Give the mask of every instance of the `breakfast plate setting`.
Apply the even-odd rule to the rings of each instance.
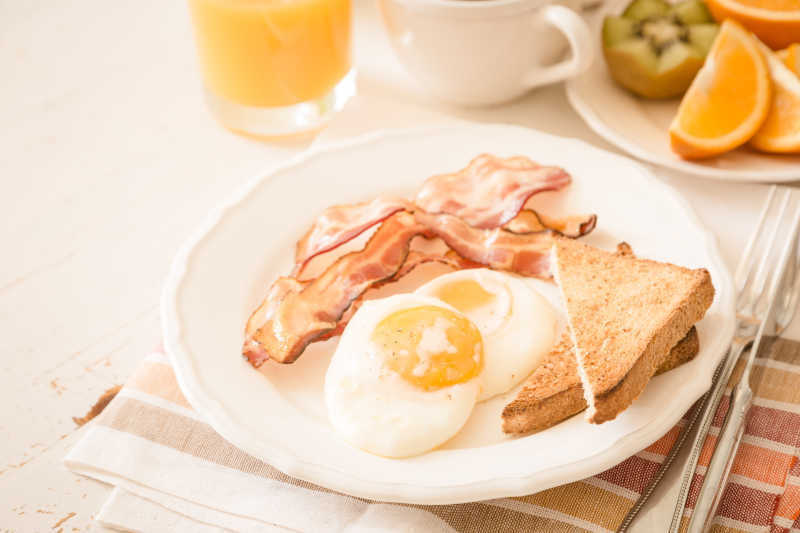
[[[175,533],[578,532],[605,533],[800,532],[800,140],[800,0],[187,0],[178,3],[40,2],[8,2],[8,80],[8,174],[4,228],[9,245],[0,297],[9,363],[2,374],[6,460],[0,469],[2,531],[168,531]],[[121,22],[87,26],[87,18]]]
[[[733,287],[713,239],[679,195],[638,164],[583,143],[513,126],[472,125],[380,132],[308,152],[258,176],[216,210],[176,257],[162,300],[165,343],[185,397],[227,441],[289,475],[350,495],[392,502],[445,504],[527,494],[599,473],[644,448],[668,431],[707,388],[733,333]],[[530,384],[536,381],[554,386],[548,395]],[[591,345],[605,334],[605,347]],[[614,361],[602,359],[611,350]]]

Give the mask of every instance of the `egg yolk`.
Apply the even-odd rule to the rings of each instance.
[[[465,312],[482,307],[492,302],[496,298],[493,294],[485,290],[482,285],[473,280],[460,280],[445,284],[438,288],[434,294],[435,297],[451,305],[460,311]]]
[[[426,305],[397,311],[387,316],[379,322],[373,331],[371,340],[378,348],[386,366],[414,386],[429,391],[465,382],[477,376],[480,372],[483,361],[482,337],[477,327],[468,319],[446,308]]]

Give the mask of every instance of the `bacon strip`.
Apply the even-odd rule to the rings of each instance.
[[[417,205],[427,212],[446,213],[457,215],[476,227],[483,228],[499,227],[514,218],[531,196],[542,191],[560,189],[569,184],[572,178],[559,167],[542,166],[521,155],[503,159],[489,154],[483,154],[473,159],[466,168],[454,173],[434,176],[425,181],[416,198]],[[293,276],[299,277],[307,263],[314,257],[342,245],[400,210],[414,210],[414,206],[402,197],[380,196],[371,201],[330,207],[317,217],[311,227],[297,243]]]
[[[570,217],[563,220],[550,219],[532,211],[519,213],[528,198],[537,192],[560,189],[570,182],[569,174],[557,167],[543,167],[522,156],[503,159],[485,154],[476,158],[463,170],[453,174],[435,176],[426,181],[416,199],[423,211],[401,198],[381,197],[369,202],[329,208],[316,221],[297,245],[293,277],[281,278],[272,285],[265,300],[248,320],[243,353],[256,368],[269,358],[282,363],[293,363],[310,342],[338,334],[358,307],[366,290],[398,279],[424,262],[437,261],[459,268],[483,266],[541,278],[551,278],[549,255],[554,231],[579,236],[592,231],[597,217]],[[362,250],[341,256],[315,279],[301,281],[297,279],[305,266],[312,258],[345,243],[382,221],[381,225]],[[446,255],[409,252],[411,240],[418,235],[441,238],[451,249]]]
[[[431,253],[411,250],[404,264],[393,277],[380,283],[380,286],[399,280],[419,266],[426,263],[435,262],[448,266],[456,270],[474,268],[482,268],[484,265],[468,260],[460,256],[451,250],[441,253]]]
[[[495,269],[510,271],[526,276],[548,279],[553,276],[550,269],[550,254],[553,232],[545,231],[526,233],[513,233],[502,228],[488,229],[479,229],[471,226],[457,216],[443,214],[435,214],[416,212],[415,216],[418,222],[428,228],[431,234],[442,239],[455,253],[466,259]]]
[[[527,233],[548,230],[553,230],[567,237],[574,238],[580,237],[589,233],[596,227],[597,215],[578,215],[561,218],[552,218],[548,216],[531,209],[523,209],[509,222],[502,227],[514,233]]]
[[[267,319],[245,342],[242,352],[255,367],[263,364],[265,354],[270,358],[282,363],[291,363],[298,357],[309,343],[332,330],[353,301],[374,284],[394,276],[404,263],[408,255],[410,242],[416,235],[428,235],[428,229],[417,222],[412,214],[404,211],[391,216],[381,225],[362,250],[349,253],[339,258],[318,277],[303,284],[301,290],[288,290],[277,303],[264,304],[272,313],[264,312],[261,318]],[[269,293],[281,292],[273,287]]]
[[[290,278],[281,278],[270,290],[269,297],[247,324],[249,333],[242,352],[254,366],[259,367],[268,357],[284,364],[293,362],[311,342],[333,334],[348,309],[368,288],[395,279],[409,256],[410,241],[416,236],[439,237],[459,256],[471,262],[528,276],[547,278],[551,277],[549,255],[553,236],[551,231],[516,234],[503,229],[483,230],[470,226],[457,217],[451,215],[402,212],[392,216],[382,224],[363,249],[340,257],[319,277],[307,282],[289,282]],[[414,256],[405,273],[423,262],[430,260],[459,263],[451,256],[429,256],[421,254]]]
[[[301,282],[291,277],[280,277],[272,284],[267,295],[257,309],[252,313],[247,322],[245,332],[245,341],[243,349],[243,354],[256,369],[268,359],[269,355],[254,337],[260,328],[274,317],[280,305],[289,294],[299,293],[308,282]]]
[[[431,262],[437,262],[451,267],[455,270],[474,268],[481,268],[483,265],[466,260],[451,250],[449,250],[443,254],[439,253],[429,253],[412,250],[409,253],[403,265],[392,277],[376,283],[367,291],[375,289],[396,281],[408,274],[420,265]],[[318,340],[325,340],[342,334],[346,326],[365,300],[364,295],[366,292],[354,300],[339,320],[335,328],[317,339]]]
[[[306,264],[314,257],[320,254],[333,249],[356,237],[371,227],[399,211],[408,208],[409,202],[404,198],[385,196],[379,196],[371,201],[345,205],[339,205],[330,207],[317,217],[311,227],[301,239],[297,242],[295,254],[295,267],[293,275],[299,276]]]
[[[562,168],[540,165],[523,156],[501,158],[488,154],[482,154],[473,159],[464,169],[454,173],[434,176],[426,180],[416,197],[415,204],[428,213],[444,213],[457,216],[470,225],[483,229],[500,227],[514,218],[531,196],[540,192],[560,189],[571,183],[571,177]]]

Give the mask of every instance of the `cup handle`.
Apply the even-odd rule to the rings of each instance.
[[[574,10],[558,5],[548,5],[537,11],[535,16],[558,29],[567,38],[571,51],[571,57],[553,65],[538,68],[527,75],[525,82],[528,87],[532,88],[557,82],[573,77],[581,73],[589,67],[592,61],[594,53],[590,31],[585,21]]]

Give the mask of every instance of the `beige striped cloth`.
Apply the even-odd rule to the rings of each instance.
[[[180,391],[166,355],[157,352],[149,356],[65,459],[66,465],[74,471],[115,485],[115,490],[96,518],[105,525],[126,530],[212,533],[219,531],[342,531],[351,532],[396,531],[453,532],[520,531],[571,532],[575,531],[614,532],[657,470],[680,432],[680,424],[651,446],[613,468],[594,477],[524,497],[442,506],[414,506],[374,502],[339,494],[287,476],[226,442],[192,409]],[[765,345],[752,378],[757,397],[744,439],[714,525],[714,531],[737,532],[800,532],[800,464],[797,459],[800,442],[800,343],[772,339]],[[697,494],[697,482],[705,470],[727,402],[721,408],[703,454],[684,517],[684,527]]]

